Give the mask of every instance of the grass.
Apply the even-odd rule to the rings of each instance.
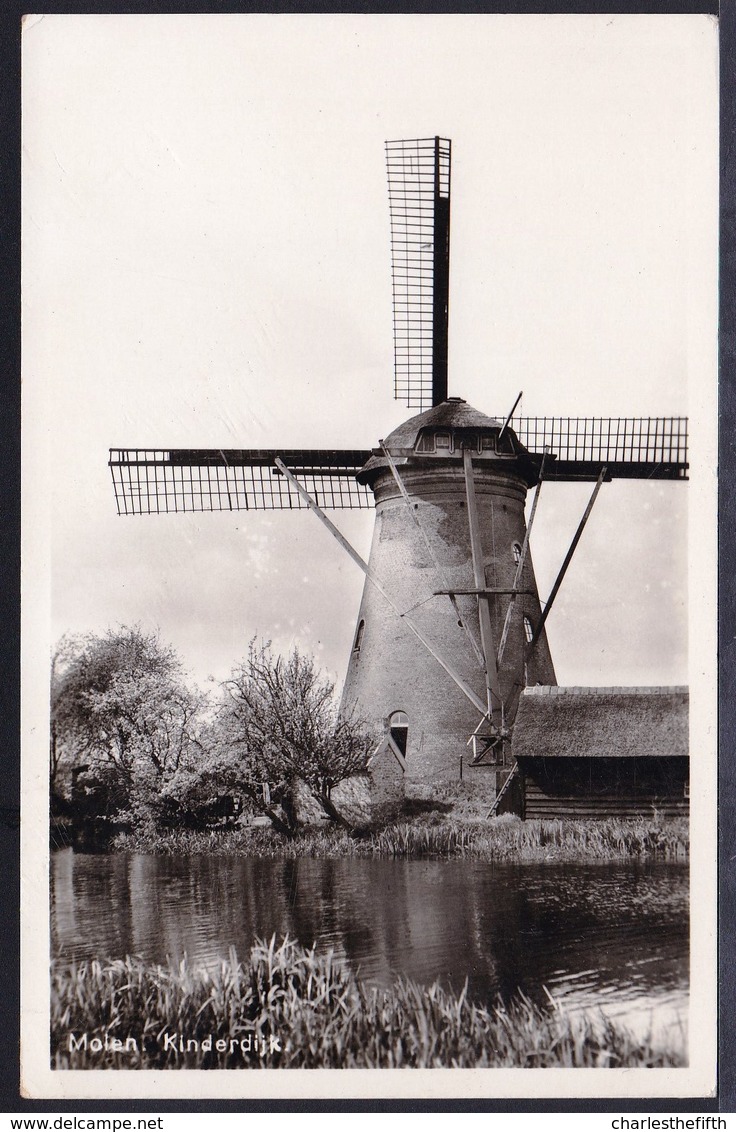
[[[562,1067],[654,1067],[682,1065],[681,1051],[656,1047],[648,1038],[642,1041],[604,1018],[573,1020],[554,1007],[540,1008],[521,995],[507,1006],[485,1009],[435,983],[427,989],[399,980],[387,991],[364,985],[331,953],[322,955],[286,939],[278,943],[257,941],[245,964],[233,953],[213,972],[191,967],[186,961],[165,967],[130,958],[113,962],[53,963],[52,968],[52,1067],[56,1069],[261,1068]],[[77,1048],[70,1049],[70,1033]]]
[[[688,819],[612,819],[583,821],[538,820],[524,821],[509,815],[489,820],[459,820],[452,815],[430,811],[388,825],[365,836],[351,836],[347,831],[327,826],[306,829],[289,842],[267,827],[238,827],[228,830],[191,831],[175,830],[152,834],[127,834],[115,838],[114,850],[187,855],[240,855],[284,858],[305,857],[468,858],[499,862],[584,861],[610,861],[645,857],[670,860],[686,860],[689,846]]]

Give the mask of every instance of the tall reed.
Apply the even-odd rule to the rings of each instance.
[[[689,843],[687,818],[650,821],[642,818],[577,821],[533,820],[523,822],[517,818],[505,817],[489,821],[461,822],[450,819],[398,821],[366,835],[351,836],[347,831],[330,826],[305,829],[294,840],[286,840],[264,827],[198,832],[186,830],[118,837],[115,849],[155,853],[202,854],[231,854],[266,857],[329,857],[448,858],[466,857],[490,861],[609,861],[644,857],[674,860],[687,858]]]
[[[557,1009],[537,1006],[521,994],[508,1005],[487,1009],[469,1001],[466,988],[458,995],[435,984],[426,989],[401,979],[386,991],[361,983],[333,953],[318,954],[289,940],[257,941],[245,964],[233,952],[214,972],[192,967],[185,960],[176,965],[148,965],[133,957],[112,962],[54,963],[52,971],[52,1066],[57,1069],[142,1068],[379,1068],[422,1067],[645,1067],[683,1064],[681,1051],[656,1047],[650,1039],[641,1041],[606,1019],[572,1019]]]

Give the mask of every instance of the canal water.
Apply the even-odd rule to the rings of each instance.
[[[216,965],[233,948],[244,959],[256,937],[285,936],[341,956],[369,982],[387,986],[399,975],[426,985],[437,979],[459,991],[467,980],[469,993],[476,1001],[491,1004],[520,990],[535,1001],[545,1002],[549,994],[571,1012],[601,1010],[643,1035],[650,1031],[681,1046],[687,1029],[688,961],[688,866],[671,863],[496,865],[476,861],[328,860],[269,860],[228,857],[182,857],[133,854],[85,855],[66,849],[52,855],[51,953],[65,958],[119,958],[129,953],[157,963],[186,957],[200,965]]]

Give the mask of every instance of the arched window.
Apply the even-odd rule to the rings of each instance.
[[[518,542],[514,542],[512,545],[512,549],[515,565],[516,563],[517,567],[521,560],[522,548]]]
[[[406,755],[408,739],[408,717],[406,713],[402,711],[394,711],[389,718],[390,735],[403,755]]]
[[[357,628],[353,647],[353,651],[359,651],[361,647],[365,628],[365,620],[361,618]]]
[[[531,643],[534,633],[534,629],[531,620],[525,615],[523,618],[524,630],[526,639],[528,643]]]

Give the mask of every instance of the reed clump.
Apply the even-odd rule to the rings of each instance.
[[[53,1069],[128,1069],[518,1067],[653,1067],[682,1065],[681,1050],[659,1048],[649,1039],[642,1041],[606,1019],[572,1019],[553,1007],[541,1008],[522,995],[508,1005],[488,1010],[470,1001],[465,989],[458,995],[436,983],[426,989],[400,979],[388,990],[366,986],[333,953],[321,954],[289,940],[257,941],[244,964],[233,953],[213,971],[193,967],[186,961],[166,966],[146,964],[134,957],[111,962],[54,963],[52,967],[51,1049]]]
[[[115,850],[192,855],[236,855],[278,858],[314,857],[319,858],[363,857],[406,858],[472,858],[491,862],[610,861],[638,858],[686,860],[689,849],[689,831],[687,818],[655,819],[611,819],[582,821],[540,820],[523,821],[510,815],[488,820],[462,821],[429,813],[409,820],[397,821],[368,833],[354,834],[333,826],[306,828],[289,840],[262,826],[207,831],[169,830],[159,833],[123,835],[114,842]]]

